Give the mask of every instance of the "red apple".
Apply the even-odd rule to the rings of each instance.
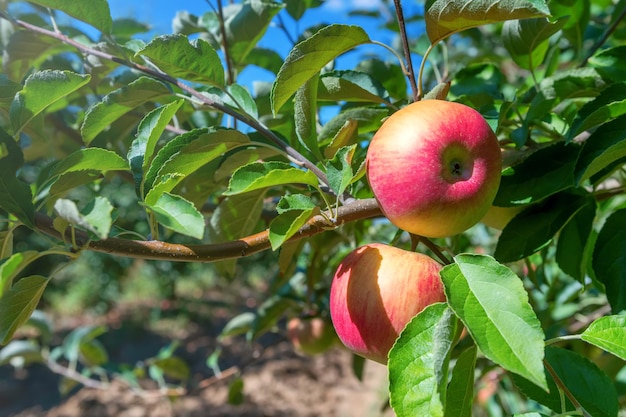
[[[480,113],[466,105],[440,100],[423,100],[406,106],[389,117],[373,137],[367,152],[367,176],[373,192],[385,216],[396,226],[411,233],[428,237],[444,237],[461,233],[481,220],[493,202],[500,183],[502,160],[499,144],[495,135]]]
[[[287,333],[288,337],[296,351],[308,355],[314,355],[322,353],[326,351],[334,345],[337,341],[337,336],[333,327],[329,321],[319,317],[310,317],[308,318],[293,318],[288,321],[287,326]]]
[[[374,243],[363,246],[350,253],[340,264],[335,274],[331,285],[330,300],[331,319],[339,338],[346,347],[358,355],[386,364],[388,353],[397,338],[409,321],[428,305],[446,300],[439,272],[442,266],[431,258],[423,254],[407,251],[387,245]]]

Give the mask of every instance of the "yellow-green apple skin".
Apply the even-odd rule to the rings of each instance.
[[[366,160],[366,174],[373,192],[385,216],[396,226],[411,233],[432,238],[451,236],[462,232],[479,222],[492,204],[500,183],[502,163],[501,151],[497,138],[486,121],[479,112],[463,104],[441,100],[423,100],[404,107],[387,118],[374,136],[368,148]]]
[[[520,212],[524,209],[524,206],[504,207],[495,206],[491,206],[481,221],[481,223],[493,228],[501,230]]]
[[[320,354],[325,352],[337,343],[338,339],[332,324],[330,320],[319,317],[300,318],[296,317],[289,320],[287,324],[287,335],[296,351],[309,356]]]
[[[439,273],[441,265],[433,259],[425,255],[378,243],[374,243],[359,247],[346,256],[338,267],[331,283],[330,302],[331,318],[337,334],[342,343],[351,351],[366,358],[386,364],[389,350],[409,321],[427,306],[446,299]]]

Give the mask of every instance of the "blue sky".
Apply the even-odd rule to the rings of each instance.
[[[326,0],[321,7],[308,10],[297,26],[284,10],[284,21],[289,28],[294,37],[305,28],[321,23],[335,23],[354,24],[363,27],[372,39],[388,44],[392,43],[394,36],[392,32],[380,28],[386,19],[395,19],[395,15],[385,15],[384,0]],[[172,33],[171,22],[176,13],[183,10],[198,16],[212,10],[206,0],[183,0],[179,1],[165,0],[141,0],[137,1],[121,0],[109,0],[113,18],[131,17],[141,22],[150,24],[153,28],[147,35],[147,40],[155,35]],[[281,56],[285,57],[291,48],[291,44],[283,32],[275,27],[270,27],[265,37],[261,42],[261,46],[276,50]],[[352,64],[362,54],[369,51],[379,54],[385,58],[389,53],[379,46],[364,46],[343,60]],[[378,11],[380,18],[358,16],[349,16],[348,11],[356,9]],[[407,15],[415,13],[416,4],[407,4]],[[414,37],[419,28],[409,26],[408,30]],[[216,5],[216,0],[208,0],[211,4]],[[229,2],[224,0],[224,5]]]
[[[164,0],[141,0],[137,1],[121,0],[109,0],[111,10],[113,18],[124,17],[131,17],[142,22],[149,22],[153,27],[152,34],[160,34],[171,33],[171,20],[178,11],[185,10],[197,16],[211,10],[207,0],[184,0],[180,1]],[[301,29],[321,22],[330,23],[347,23],[360,25],[370,32],[379,32],[377,19],[358,17],[349,17],[346,12],[355,8],[370,10],[381,10],[382,0],[326,0],[321,7],[307,11],[300,22]],[[208,0],[211,4],[216,5],[216,0]],[[228,0],[222,2],[227,5]]]
[[[361,26],[368,34],[369,38],[392,46],[397,37],[395,33],[382,27],[388,20],[396,21],[396,15],[389,12],[386,0],[326,0],[320,7],[308,10],[297,24],[283,9],[283,21],[294,39],[305,29],[321,23],[327,24],[340,23]],[[213,10],[210,6],[216,7],[217,0],[109,0],[112,17],[117,18],[129,17],[152,26],[152,30],[141,38],[148,40],[155,36],[172,33],[172,20],[178,11],[186,11],[197,16]],[[382,59],[396,60],[389,51],[379,45],[364,45],[339,57],[334,64],[336,69],[353,69],[364,56],[375,54]],[[280,28],[270,27],[259,45],[274,50],[285,58],[292,47],[290,40]],[[254,91],[254,81],[274,82],[274,74],[251,65],[238,75],[237,82]],[[422,23],[407,23],[407,31],[410,37],[414,39],[423,32]],[[417,2],[405,2],[404,3],[406,17],[415,15],[422,6]],[[372,11],[376,12],[377,17],[348,15],[354,9]],[[322,119],[327,119],[333,116],[337,110],[327,106],[321,115]],[[414,57],[415,69],[419,64],[419,57]],[[228,4],[229,0],[223,0],[223,4]]]

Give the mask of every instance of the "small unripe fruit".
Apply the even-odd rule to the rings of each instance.
[[[501,152],[497,138],[481,114],[466,105],[440,100],[423,100],[406,106],[389,117],[375,134],[369,146],[366,159],[366,174],[373,192],[385,216],[396,226],[411,233],[428,237],[444,237],[461,233],[481,220],[493,202],[500,183],[502,161]]]
[[[337,336],[333,327],[329,320],[318,317],[310,317],[308,318],[293,318],[288,321],[287,326],[287,335],[296,351],[306,355],[314,355],[322,353],[331,348],[337,341]]]
[[[439,273],[441,265],[431,258],[423,254],[407,251],[387,245],[374,243],[360,247],[349,254],[340,264],[331,283],[330,308],[332,321],[339,338],[346,347],[355,353],[383,364],[387,362],[388,353],[397,338],[409,321],[427,306],[446,299]]]

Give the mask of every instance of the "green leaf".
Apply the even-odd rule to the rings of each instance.
[[[626,70],[622,64],[626,58],[626,44],[614,47],[600,50],[600,51],[590,58],[588,62],[590,66],[594,68],[604,77],[616,82],[622,82],[626,77]]]
[[[626,209],[621,209],[612,213],[604,224],[598,235],[592,257],[592,262],[593,270],[597,279],[604,285],[608,300],[613,312],[617,313],[626,310],[626,234],[618,232],[626,229]]]
[[[146,202],[150,204],[163,192],[169,192],[185,178],[210,162],[222,156],[232,149],[250,144],[249,137],[237,130],[221,129],[195,129],[176,137],[170,141],[158,152],[147,173],[143,188],[146,193]]]
[[[281,246],[277,262],[278,266],[278,272],[281,277],[281,281],[293,276],[296,272],[298,260],[306,243],[305,239],[294,241],[290,241],[286,242]]]
[[[0,366],[8,364],[18,358],[25,365],[35,362],[43,363],[44,361],[41,353],[42,349],[34,340],[12,340],[0,350]]]
[[[370,42],[369,36],[361,27],[335,24],[324,27],[309,38],[297,44],[290,52],[282,66],[274,83],[271,94],[272,110],[275,115],[281,108],[296,91],[333,59],[356,46]]]
[[[607,316],[597,319],[581,334],[581,338],[585,341],[598,347],[626,361],[626,315],[614,315],[612,316]]]
[[[176,232],[199,239],[203,238],[204,232],[204,218],[192,203],[180,196],[164,192],[158,198],[154,203],[147,205],[154,214],[157,220],[160,224]]]
[[[13,283],[13,281],[23,269],[35,259],[39,258],[39,252],[32,250],[29,251],[19,252],[12,255],[8,258],[0,262],[0,298],[8,291]]]
[[[229,179],[233,172],[240,167],[245,165],[274,157],[280,154],[279,150],[273,147],[258,147],[256,148],[239,148],[234,152],[230,154],[220,163],[219,168],[215,170],[214,179],[218,182]]]
[[[576,163],[576,159],[580,151],[580,146],[573,144],[567,144],[562,141],[534,152],[520,163],[505,170],[502,174],[500,186],[494,201],[494,205],[502,207],[527,204],[539,201],[553,194],[574,186],[574,170]]]
[[[73,201],[65,199],[59,199],[54,203],[54,208],[58,215],[72,225],[81,227],[93,233],[100,239],[106,239],[110,231],[112,224],[112,219],[111,214],[114,208],[107,199],[98,195],[81,213]]]
[[[543,388],[548,389],[542,362],[544,355],[544,336],[540,323],[528,302],[528,295],[521,280],[514,272],[491,257],[478,255],[463,254],[455,257],[455,263],[444,267],[441,273],[449,305],[465,325],[480,350],[486,357],[507,370],[522,376]]]
[[[101,196],[96,196],[83,210],[83,219],[90,225],[94,232],[100,239],[104,239],[108,237],[113,222],[112,215],[114,208],[106,198]]]
[[[172,20],[172,29],[173,33],[178,33],[186,35],[192,35],[203,31],[206,28],[202,28],[199,21],[198,16],[192,14],[185,10],[181,10],[176,12],[176,14]]]
[[[72,172],[93,171],[104,173],[108,171],[129,171],[129,166],[127,161],[115,152],[106,149],[91,147],[93,148],[85,148],[74,152],[58,162],[52,169],[49,174],[50,179],[51,178]]]
[[[444,415],[451,417],[471,417],[474,394],[474,388],[475,370],[477,354],[477,348],[473,346],[461,352],[456,361],[452,373],[451,379],[447,389],[447,398]]]
[[[322,0],[286,0],[286,10],[289,14],[294,20],[299,20],[304,14],[307,10],[313,8],[318,7],[322,4]]]
[[[555,107],[560,103],[567,100],[578,98],[588,98],[595,97],[607,85],[600,75],[595,69],[587,67],[581,68],[567,69],[557,72],[551,76],[543,79],[540,83],[538,88],[532,89],[522,97],[522,101],[531,103],[526,116],[526,122],[533,124],[541,124],[545,123],[546,115],[556,112]],[[554,133],[562,134],[561,130],[565,130],[566,126]]]
[[[240,376],[238,376],[229,383],[227,400],[228,404],[235,405],[235,406],[240,405],[244,402],[245,398],[244,383],[244,379]]]
[[[601,91],[599,95],[592,100],[588,102],[576,112],[576,117],[572,123],[567,135],[568,140],[571,140],[579,134],[585,131],[611,121],[626,114],[626,82],[613,84]]]
[[[207,128],[200,128],[198,129],[194,129],[175,137],[166,143],[158,152],[151,162],[145,174],[143,187],[144,197],[150,191],[157,181],[162,167],[172,158],[184,148],[195,140],[214,131]],[[161,175],[160,182],[165,182],[166,178],[164,175]],[[169,172],[169,177],[171,177],[173,173]]]
[[[359,62],[356,68],[356,71],[368,74],[374,79],[381,83],[390,96],[396,99],[406,99],[407,85],[407,81],[402,69],[399,65],[384,61],[375,58],[373,59],[367,59]]]
[[[545,18],[514,20],[505,22],[502,29],[502,40],[505,47],[515,62],[522,68],[529,70],[533,70],[539,67],[543,62],[549,47],[549,41],[550,37],[561,29],[567,21],[567,18],[551,22]]]
[[[32,196],[30,187],[16,177],[17,172],[24,163],[24,159],[22,151],[20,147],[13,138],[8,135],[4,130],[0,129],[0,208],[13,215],[28,227],[34,227],[34,218],[35,210],[32,200]]]
[[[14,99],[16,94],[23,88],[22,84],[12,81],[8,78],[6,74],[0,74],[0,105],[1,103],[3,108],[5,105],[9,106]]]
[[[32,2],[48,8],[59,10],[75,18],[91,25],[105,34],[111,33],[113,23],[111,17],[109,6],[107,0],[89,0],[89,2],[61,0],[31,0]]]
[[[329,185],[336,195],[340,195],[345,191],[352,181],[354,174],[352,168],[352,159],[356,149],[356,144],[339,149],[332,159],[327,162],[326,169]]]
[[[51,182],[47,198],[54,199],[65,195],[69,191],[82,185],[92,183],[103,177],[102,173],[96,170],[88,169],[87,170],[73,171],[63,174],[53,178],[47,178]],[[40,193],[37,193],[36,197],[37,201],[45,196],[46,189],[42,188]]]
[[[618,399],[614,384],[608,376],[592,362],[588,359],[572,351],[549,346],[546,349],[546,362],[572,395],[587,412],[589,416],[600,417],[618,417]]]
[[[121,44],[121,40],[127,41],[131,39],[133,35],[136,35],[148,32],[151,30],[151,26],[145,23],[143,23],[131,18],[125,18],[117,17],[113,22],[113,26],[112,31],[116,40]],[[129,46],[126,43],[125,46]]]
[[[275,186],[291,184],[304,184],[316,187],[318,186],[318,178],[310,171],[297,168],[283,162],[271,161],[269,162],[257,162],[243,166],[234,172],[230,180],[228,189],[223,195],[232,195]]]
[[[323,74],[320,78],[318,96],[319,100],[335,101],[340,102],[364,102],[385,103],[384,99],[386,92],[380,82],[373,78],[368,74],[355,71],[333,71]]]
[[[256,47],[250,51],[241,66],[254,65],[267,70],[274,74],[278,73],[283,63],[283,59],[277,52],[270,49]]]
[[[48,58],[56,54],[72,50],[72,47],[61,43],[52,38],[29,31],[23,30],[18,30],[11,35],[4,49],[2,62],[3,72],[7,74],[8,78],[13,81],[20,82],[44,61]]]
[[[515,384],[524,395],[530,399],[540,404],[545,406],[559,414],[576,410],[573,404],[566,398],[561,398],[561,393],[553,378],[545,370],[548,387],[548,391],[534,384],[518,375],[512,374],[512,378]]]
[[[324,155],[327,159],[331,159],[336,154],[339,149],[356,143],[358,139],[358,122],[353,119],[347,119],[344,123],[332,139],[332,140],[324,150]]]
[[[81,362],[88,366],[93,367],[101,366],[109,361],[109,357],[107,352],[103,344],[99,340],[93,339],[95,340],[84,341],[80,346],[80,356]]]
[[[380,127],[383,119],[389,115],[389,110],[383,108],[361,107],[351,108],[342,111],[325,124],[319,134],[319,141],[327,139],[334,138],[348,121],[358,121],[359,133],[365,133],[375,131]]]
[[[247,88],[238,84],[231,84],[227,86],[227,93],[225,96],[224,104],[231,106],[237,111],[246,115],[248,115],[255,119],[258,119],[258,110],[257,105]]]
[[[442,82],[439,83],[424,95],[423,99],[425,100],[434,99],[445,100],[450,90],[451,85],[450,82]]]
[[[274,17],[285,5],[272,1],[248,0],[238,4],[231,5],[231,10],[237,10],[225,18],[224,26],[230,57],[236,65],[241,64],[250,52],[265,34]]]
[[[219,338],[220,340],[227,337],[231,336],[235,336],[247,333],[251,329],[253,322],[255,318],[255,314],[251,312],[245,312],[239,314],[228,321],[220,333]]]
[[[541,97],[550,100],[563,100],[581,97],[595,97],[599,92],[603,90],[607,84],[603,81],[599,73],[594,68],[577,68],[560,71],[549,77],[542,80],[538,90]],[[545,110],[539,106],[535,106],[535,101],[529,110],[528,119],[542,119],[545,115]]]
[[[284,316],[285,311],[292,307],[297,303],[292,299],[280,294],[274,294],[261,303],[261,305],[257,308],[254,322],[251,330],[246,336],[247,340],[250,341],[255,339],[260,335],[264,334],[267,330],[274,326],[279,319]]]
[[[45,277],[37,275],[22,278],[18,281],[7,291],[3,295],[0,299],[0,344],[7,344],[17,329],[27,321],[37,306],[49,279]]]
[[[146,203],[151,206],[162,193],[171,191],[185,178],[206,164],[223,155],[231,149],[250,144],[249,138],[241,132],[233,129],[196,129],[175,138],[160,150],[148,171],[144,185],[144,191],[149,190],[145,197]]]
[[[465,0],[427,0],[425,7],[425,15],[426,31],[432,45],[454,33],[471,28],[492,23],[515,19],[525,19],[539,17],[546,17],[550,15],[550,11],[546,4],[543,0],[478,0],[469,2]]]
[[[10,257],[13,253],[13,247],[14,229],[8,229],[10,230],[0,231],[0,262],[5,259]],[[1,297],[1,292],[0,295]]]
[[[317,207],[316,203],[309,196],[301,194],[290,194],[282,197],[278,203],[276,208],[278,213],[281,214],[293,210],[309,210]]]
[[[584,143],[578,160],[576,166],[576,178],[579,185],[614,162],[626,157],[626,124],[626,114],[601,126],[591,134]]]
[[[76,328],[69,333],[64,339],[61,347],[64,357],[71,362],[75,363],[80,359],[81,353],[81,348],[83,345],[92,341],[107,331],[105,326],[85,325]]]
[[[280,214],[270,223],[269,230],[269,238],[272,250],[277,250],[283,243],[296,234],[301,227],[313,216],[319,213],[319,208],[315,206],[311,208],[302,210],[296,209],[283,210],[282,214]]]
[[[189,367],[186,362],[179,357],[175,356],[169,357],[156,359],[150,363],[157,367],[168,377],[182,381],[184,381],[188,379],[190,375],[190,371]]]
[[[49,345],[51,341],[54,334],[53,324],[49,316],[41,310],[35,310],[30,317],[26,324],[28,326],[38,331],[38,335],[43,345]]]
[[[207,228],[209,241],[216,243],[232,241],[259,231],[264,201],[266,193],[265,189],[236,195],[228,196],[222,200],[212,214]],[[228,276],[234,277],[237,259],[231,259],[216,264],[220,272]]]
[[[478,63],[468,65],[455,74],[453,85],[450,86],[450,90],[455,96],[480,97],[485,96],[500,100],[502,96],[502,91],[506,84],[506,78],[498,66],[491,63]]]
[[[563,28],[563,33],[570,42],[579,56],[582,52],[582,47],[585,40],[585,32],[589,23],[590,17],[590,0],[550,0],[550,10],[555,18],[567,17],[568,19]]]
[[[359,381],[363,381],[363,379],[365,364],[368,361],[363,357],[361,356],[356,354],[352,354],[352,370],[354,375]]]
[[[34,73],[26,79],[24,87],[15,97],[10,108],[10,114],[11,122],[14,134],[19,133],[24,126],[36,116],[45,110],[46,108],[75,91],[89,82],[91,78],[89,75],[83,75],[67,71],[47,70]]]
[[[447,381],[447,370],[450,352],[456,331],[457,321],[455,316],[445,303],[436,303],[427,307],[414,318],[404,329],[390,351],[388,364],[390,387],[390,404],[398,417],[421,416],[438,416],[443,417],[443,405],[445,401],[445,392]]]
[[[194,40],[190,42],[186,36],[180,34],[157,36],[134,55],[137,56],[145,56],[154,64],[170,76],[204,84],[218,86],[224,86],[224,69],[217,53],[208,42],[200,38]]]
[[[319,80],[319,76],[314,75],[307,81],[296,91],[294,101],[294,118],[296,134],[301,144],[317,158],[321,160],[322,158],[317,139],[317,92]]]
[[[147,102],[152,101],[171,96],[172,92],[165,84],[148,77],[142,76],[129,84],[114,91],[105,96],[102,101],[95,104],[87,110],[81,129],[84,142],[88,144],[99,134],[122,116],[141,105]]]
[[[499,239],[494,254],[495,258],[502,262],[513,262],[529,256],[547,246],[559,230],[565,226],[576,213],[590,203],[587,196],[564,192],[549,198],[537,204],[527,208],[518,214],[505,226]]]
[[[183,104],[184,100],[179,100],[159,107],[150,112],[143,118],[138,127],[136,136],[131,145],[128,152],[127,158],[135,179],[135,183],[138,195],[143,195],[141,188],[144,173],[148,168],[153,156],[157,143],[170,121]]]
[[[586,275],[589,253],[588,248],[592,231],[592,227],[596,212],[596,204],[594,199],[588,199],[586,204],[570,220],[563,228],[560,233],[557,245],[555,258],[561,269],[566,273],[582,283]]]

